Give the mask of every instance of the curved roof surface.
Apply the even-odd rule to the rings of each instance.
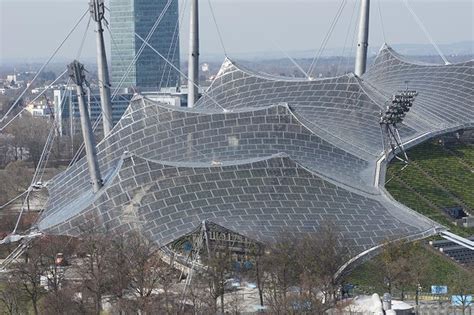
[[[371,85],[377,90],[385,94],[398,90],[404,89],[408,83],[409,88],[419,92],[415,105],[405,119],[405,124],[421,131],[429,131],[448,128],[454,126],[474,123],[474,108],[473,104],[474,88],[473,80],[474,74],[474,60],[453,64],[446,65],[428,64],[411,61],[407,58],[399,55],[389,47],[385,46],[378,55],[373,65],[363,77],[364,81]]]
[[[48,233],[77,235],[88,221],[98,222],[111,230],[122,232],[137,228],[161,246],[194,231],[204,219],[259,241],[268,242],[284,231],[310,233],[326,222],[337,222],[342,236],[360,252],[371,248],[388,238],[434,234],[439,225],[394,201],[377,183],[384,173],[383,152],[379,123],[380,113],[389,97],[407,84],[420,93],[400,130],[402,138],[408,146],[440,133],[472,126],[473,118],[472,62],[453,65],[432,66],[408,62],[385,46],[367,73],[361,78],[350,75],[310,81],[280,78],[255,73],[226,60],[211,87],[193,109],[178,108],[157,103],[140,96],[134,97],[127,111],[108,137],[98,145],[99,164],[105,181],[104,187],[96,194],[92,193],[85,159],[81,160],[52,180],[48,186],[50,199],[38,225],[39,229]]]

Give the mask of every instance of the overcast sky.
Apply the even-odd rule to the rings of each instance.
[[[280,46],[284,51],[318,50],[342,0],[211,0],[219,27],[224,38],[224,44],[229,56],[245,53],[268,52],[278,52]],[[54,50],[86,9],[89,0],[0,0],[1,21],[0,30],[0,61],[14,58],[27,61],[48,57]],[[474,0],[409,0],[412,8],[423,22],[433,39],[439,44],[474,40]],[[403,4],[403,0],[372,0],[370,43],[371,47],[379,47],[384,42],[379,9],[384,21],[385,37],[388,44],[405,43],[429,43],[427,38]],[[208,1],[200,0],[200,7],[202,55],[223,54],[209,8]],[[350,25],[352,13],[358,9],[359,0],[347,0],[347,4],[330,40],[326,47],[338,47],[349,46],[353,37],[354,21]],[[75,58],[87,21],[86,19],[57,56],[64,58]],[[85,44],[83,58],[93,58],[95,53],[94,34],[90,31]],[[182,53],[187,51],[187,35],[188,25],[184,23],[181,30]],[[185,0],[178,0],[181,8]]]

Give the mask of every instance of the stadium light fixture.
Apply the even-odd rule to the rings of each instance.
[[[402,123],[406,115],[413,105],[415,98],[418,94],[415,90],[408,90],[408,86],[405,91],[400,91],[396,94],[393,95],[384,113],[381,111],[380,124],[382,132],[384,150],[386,159],[387,159],[391,151],[397,159],[407,164],[409,163],[408,157],[404,149],[397,125]],[[399,151],[403,153],[403,157],[399,157],[396,152]]]

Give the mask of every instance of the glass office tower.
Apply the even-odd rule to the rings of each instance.
[[[123,77],[121,88],[136,87],[144,91],[156,91],[163,87],[175,87],[179,85],[179,74],[150,48],[146,46],[137,61],[128,69],[143,43],[135,34],[136,33],[145,39],[149,32],[166,7],[168,2],[172,2],[164,14],[161,21],[149,41],[150,45],[156,49],[178,68],[180,67],[178,0],[110,0],[110,21],[112,34],[111,45],[111,77],[113,88],[118,87]]]

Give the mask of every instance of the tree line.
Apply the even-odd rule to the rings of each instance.
[[[331,309],[343,308],[349,303],[342,289],[350,277],[350,272],[337,273],[353,254],[334,226],[328,225],[318,233],[309,235],[297,235],[287,232],[279,234],[276,241],[264,246],[258,243],[248,246],[244,255],[245,264],[239,263],[232,243],[217,240],[201,248],[192,249],[199,259],[199,267],[192,274],[192,280],[187,282],[192,273],[174,255],[167,255],[151,241],[138,232],[118,235],[98,229],[85,230],[80,238],[49,236],[34,240],[20,260],[11,266],[11,271],[0,281],[0,310],[7,314],[103,314],[105,304],[111,314],[239,314],[245,310],[245,305],[249,303],[238,289],[232,286],[232,281],[240,283],[247,282],[255,285],[253,303],[262,305],[268,314],[322,314]],[[417,290],[431,271],[423,251],[417,250],[420,244],[399,241],[385,244],[381,252],[374,260],[376,268],[373,272],[382,274],[386,292],[397,290],[404,292]],[[463,275],[462,279],[454,279],[449,288],[463,295],[474,292],[473,277]]]
[[[195,271],[189,285],[184,288],[189,271],[184,272],[176,265],[165,261],[162,251],[152,242],[135,232],[123,236],[95,230],[86,231],[80,239],[65,237],[43,237],[32,242],[21,261],[15,263],[0,288],[0,303],[7,314],[101,314],[105,302],[110,303],[113,314],[198,314],[239,313],[243,306],[238,292],[229,287],[229,278],[256,283],[260,303],[274,314],[287,314],[290,310],[295,312],[318,313],[335,306],[342,279],[337,279],[333,276],[348,257],[348,251],[333,233],[328,230],[317,235],[300,237],[286,235],[270,246],[251,246],[246,253],[249,264],[244,268],[236,268],[235,253],[228,243],[218,241],[210,245],[212,250],[199,252],[200,262],[206,268]],[[58,252],[69,260],[69,266],[64,267],[57,264]]]

